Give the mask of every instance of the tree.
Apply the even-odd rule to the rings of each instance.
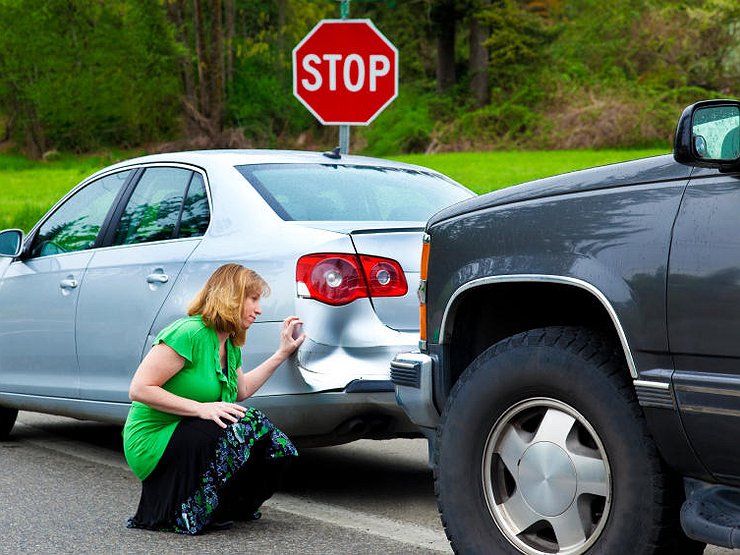
[[[531,2],[512,0],[493,0],[478,13],[479,20],[490,28],[490,33],[484,44],[489,48],[491,76],[497,88],[507,91],[517,87],[546,57],[546,48],[555,35],[548,23],[549,12],[545,6],[546,2]]]
[[[185,54],[180,67],[183,90],[182,100],[189,135],[204,134],[211,145],[220,146],[224,124],[225,87],[229,78],[226,73],[227,67],[233,72],[232,44],[234,29],[234,0],[223,3],[219,0],[168,0],[167,5],[168,16],[177,29],[177,37]],[[228,23],[224,34],[224,18]]]
[[[469,49],[470,83],[471,92],[478,107],[486,106],[490,100],[489,65],[489,55],[487,43],[490,34],[487,25],[481,21],[480,9],[484,10],[490,4],[490,0],[480,0],[479,10],[475,10],[470,16],[469,31]]]
[[[459,17],[459,12],[456,6],[456,0],[436,0],[431,11],[432,26],[437,48],[437,64],[436,68],[437,90],[441,94],[447,92],[456,82],[455,55],[456,29]]]
[[[8,132],[29,153],[38,157],[52,148],[84,151],[108,144],[139,144],[171,135],[177,128],[177,80],[172,68],[176,55],[174,39],[158,0],[111,0],[103,3],[80,0],[0,0],[0,106],[0,112],[11,115]]]

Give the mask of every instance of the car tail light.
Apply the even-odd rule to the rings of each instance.
[[[322,253],[302,256],[297,262],[296,277],[298,296],[312,298],[331,305],[343,305],[363,297],[382,297],[403,296],[408,292],[408,286],[403,271],[399,263],[391,259],[366,255],[357,255],[337,253]]]
[[[408,290],[408,286],[403,272],[398,262],[390,259],[364,255],[360,255],[359,258],[361,262],[368,285],[370,297],[385,297],[402,296],[406,294]]]

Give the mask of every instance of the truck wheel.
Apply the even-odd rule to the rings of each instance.
[[[16,421],[18,410],[4,407],[0,407],[0,441],[7,439]]]
[[[689,540],[680,529],[678,512],[682,495],[681,485],[661,462],[642,415],[621,353],[604,337],[588,330],[569,327],[551,327],[524,332],[504,340],[485,351],[467,368],[453,389],[444,409],[437,437],[434,468],[435,488],[442,520],[454,551],[463,554],[494,553],[522,555],[598,553],[602,554],[701,553],[705,545]]]

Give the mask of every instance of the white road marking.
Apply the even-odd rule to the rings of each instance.
[[[449,543],[443,532],[410,523],[406,523],[328,504],[313,501],[309,499],[283,494],[277,494],[264,504],[269,508],[317,520],[340,527],[362,532],[399,542],[431,550],[448,553],[452,551]]]
[[[353,530],[433,551],[450,553],[452,551],[444,532],[411,523],[398,521],[330,504],[318,502],[302,497],[287,494],[277,493],[263,505],[269,509],[316,520],[339,527]],[[82,442],[60,439],[46,435],[43,440],[37,439],[22,439],[21,442],[96,464],[131,471],[120,453],[93,447]],[[17,421],[16,428],[26,427],[44,430],[39,426]]]

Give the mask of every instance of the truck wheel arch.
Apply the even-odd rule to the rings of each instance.
[[[451,359],[448,366],[453,374],[445,380],[450,388],[469,364],[484,350],[503,338],[525,330],[548,325],[578,325],[596,328],[613,335],[622,348],[630,375],[635,380],[638,376],[637,367],[623,326],[616,311],[606,295],[594,285],[581,279],[565,276],[537,274],[512,274],[486,277],[473,280],[459,287],[450,297],[442,317],[440,329],[440,343],[448,345]],[[506,317],[515,320],[506,325],[480,326],[483,310],[495,311],[499,309],[510,312]],[[544,298],[549,307],[547,311],[534,313],[528,306],[541,302]],[[569,306],[576,305],[578,309],[571,311],[559,310],[563,306]],[[497,322],[486,318],[486,322]]]

